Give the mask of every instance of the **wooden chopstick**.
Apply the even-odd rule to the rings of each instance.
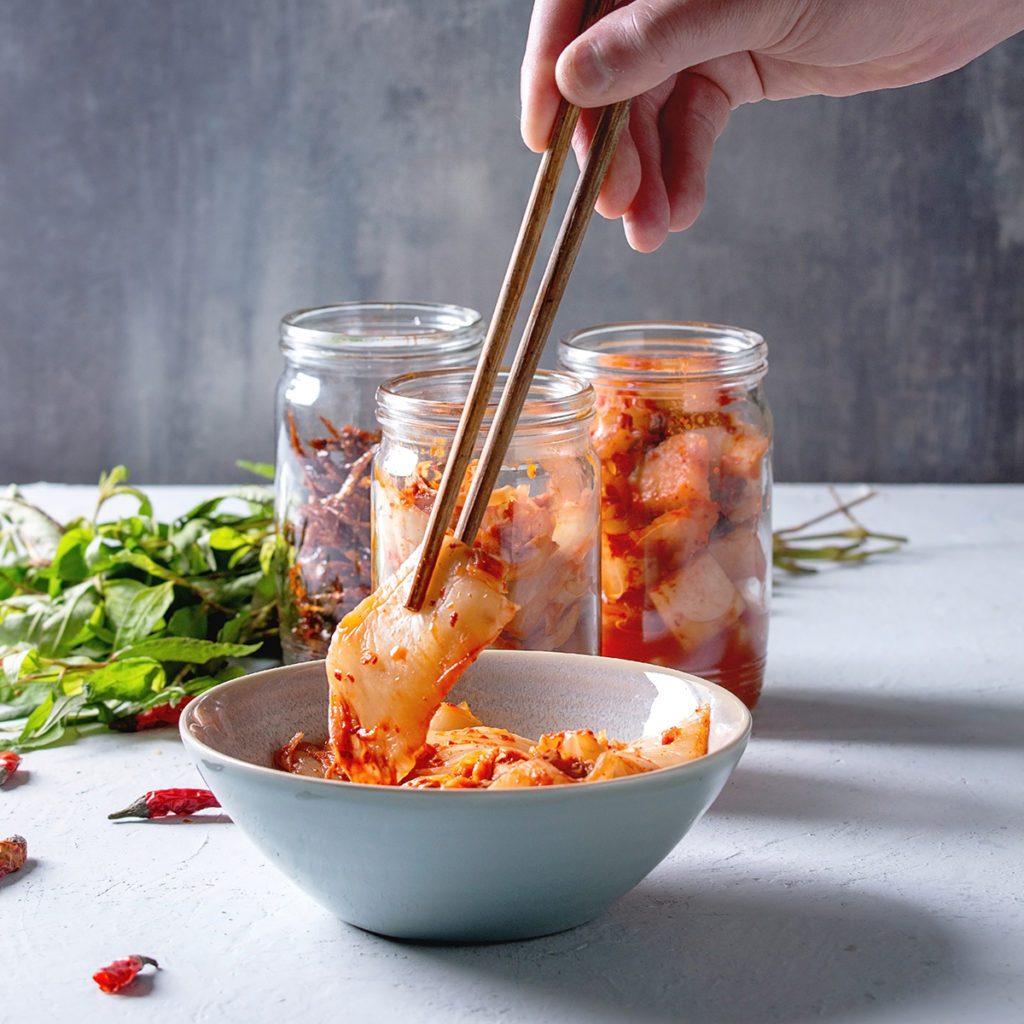
[[[470,545],[475,539],[539,362],[556,313],[572,270],[608,168],[629,112],[629,100],[623,100],[605,109],[591,145],[587,160],[562,223],[496,413],[487,436],[455,533],[456,538]]]
[[[419,560],[406,606],[413,611],[422,607],[445,535],[451,523],[462,484],[469,466],[480,429],[522,300],[580,113],[579,108],[563,100],[559,107],[550,142],[542,157],[500,291],[484,344],[431,511]],[[580,32],[607,13],[615,4],[615,0],[586,0],[580,24]]]

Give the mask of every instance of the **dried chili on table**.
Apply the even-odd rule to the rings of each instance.
[[[161,790],[149,791],[126,808],[108,815],[109,820],[131,817],[146,819],[157,818],[170,815],[188,815],[207,808],[220,808],[220,803],[210,790],[191,788],[170,788]]]
[[[2,786],[17,770],[21,762],[20,756],[12,751],[0,751],[0,786]]]
[[[131,984],[147,964],[159,970],[159,965],[155,959],[146,956],[136,955],[131,955],[117,960],[93,973],[93,979],[103,992],[112,994],[119,992]]]
[[[27,841],[21,835],[14,835],[0,841],[0,878],[19,870],[24,866],[27,858]]]
[[[295,648],[306,657],[324,656],[336,622],[371,592],[370,488],[371,464],[380,434],[347,425],[338,428],[328,418],[320,417],[327,435],[303,441],[298,434],[293,414],[289,414],[290,445],[303,478],[305,498],[282,525],[282,536],[289,550],[289,565],[282,589],[282,616]]]
[[[123,716],[115,719],[108,724],[110,729],[121,732],[136,732],[164,726],[176,726],[186,705],[193,699],[192,695],[186,695],[174,704],[170,703],[160,704],[135,714]]]

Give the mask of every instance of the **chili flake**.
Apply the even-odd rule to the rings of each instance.
[[[27,843],[23,836],[14,835],[0,841],[0,878],[19,870],[24,866],[27,858]]]
[[[12,751],[0,751],[0,787],[17,771],[21,761],[20,755]]]

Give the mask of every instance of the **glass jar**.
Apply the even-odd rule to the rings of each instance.
[[[602,548],[602,654],[688,670],[727,687],[752,708],[761,692],[765,665],[771,577],[771,418],[761,385],[767,369],[767,345],[759,335],[736,328],[697,323],[658,322],[605,325],[573,332],[560,343],[559,364],[591,381],[597,396],[592,438],[602,469],[601,520]]]
[[[598,466],[588,437],[595,396],[589,384],[570,374],[539,370],[532,385],[475,543],[510,565],[509,597],[520,609],[494,646],[501,648],[596,653],[599,645]],[[421,541],[473,375],[469,369],[403,375],[382,386],[378,393],[378,418],[383,436],[373,465],[374,569],[381,580],[395,571]],[[484,421],[484,432],[489,427],[508,374],[500,373]]]
[[[353,302],[289,313],[281,320],[280,345],[286,363],[277,389],[276,544],[275,569],[281,613],[282,657],[290,663],[324,657],[336,622],[371,591],[370,485],[372,453],[379,438],[374,415],[376,390],[381,382],[407,369],[462,365],[475,360],[486,328],[478,312],[450,304]]]

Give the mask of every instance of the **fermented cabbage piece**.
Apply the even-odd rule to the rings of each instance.
[[[483,725],[465,703],[457,705],[442,703],[431,719],[426,743],[422,746],[414,768],[400,784],[405,787],[423,789],[500,789],[541,787],[610,780],[678,765],[707,754],[710,730],[710,707],[701,704],[688,718],[654,736],[645,736],[629,744],[608,738],[603,730],[578,729],[545,734],[535,743],[506,729]],[[274,755],[277,768],[301,775],[343,779],[331,763],[333,756],[330,744],[319,746],[304,741],[301,733]]]
[[[531,484],[497,486],[491,493],[475,545],[509,566],[508,595],[519,607],[516,615],[503,630],[493,646],[501,649],[562,650],[587,654],[596,643],[599,616],[596,513],[592,479],[585,479],[577,459],[552,458],[535,467],[537,494],[531,493]],[[381,576],[391,572],[419,543],[425,531],[437,484],[437,468],[432,462],[420,462],[415,476],[401,487],[379,466],[376,472],[375,555]],[[461,510],[461,496],[455,515]]]
[[[672,389],[648,390],[619,383],[614,379],[593,381],[598,392],[593,439],[602,464],[601,514],[602,654],[685,669],[723,684],[752,706],[760,691],[766,643],[769,587],[770,526],[766,499],[770,475],[768,423],[752,403],[725,385],[674,381]],[[643,357],[630,357],[621,368],[645,369]],[[617,771],[627,770],[621,759],[608,758]],[[679,365],[680,372],[697,372],[700,367]]]
[[[443,544],[429,592],[420,612],[405,608],[418,558],[418,550],[383,585],[340,621],[332,639],[326,662],[330,690],[329,727],[336,765],[351,781],[395,785],[410,773],[426,742],[431,717],[459,676],[498,635],[517,610],[505,595],[508,568],[492,557],[448,536]]]

